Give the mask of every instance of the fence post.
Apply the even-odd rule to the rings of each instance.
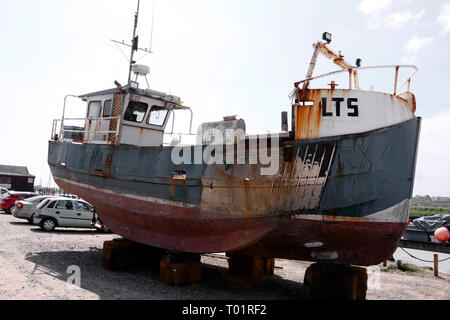
[[[438,258],[438,254],[434,254],[434,276],[438,277],[439,270],[438,269],[438,265],[439,263]]]

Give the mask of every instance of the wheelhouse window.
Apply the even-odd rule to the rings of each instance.
[[[124,120],[134,122],[140,123],[143,121],[148,108],[148,104],[141,102],[131,101],[129,104],[124,116]]]
[[[88,118],[98,118],[100,117],[101,101],[93,101],[89,103],[88,108]]]
[[[112,100],[106,100],[104,103],[103,114],[103,118],[107,118],[112,116]]]
[[[148,116],[147,124],[152,125],[158,126],[162,126],[164,124],[169,111],[165,108],[160,106],[152,106],[149,117]]]

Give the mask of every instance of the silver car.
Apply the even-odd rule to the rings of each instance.
[[[37,196],[25,200],[19,201],[17,201],[12,209],[12,214],[15,218],[28,220],[31,223],[33,223],[33,218],[36,208],[41,202],[52,199],[53,198],[57,198],[54,196]]]
[[[75,199],[60,197],[62,198],[53,198],[48,201],[43,201],[37,206],[33,220],[33,223],[39,225],[42,230],[47,231],[53,231],[56,227],[71,228],[93,228],[107,232],[109,231],[108,228],[101,223],[98,217],[94,212],[93,206],[86,202],[80,199]]]

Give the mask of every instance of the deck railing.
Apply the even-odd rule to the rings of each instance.
[[[60,141],[84,143],[107,144],[118,144],[121,124],[122,119],[119,115],[118,117],[92,118],[73,118],[55,119],[53,122],[51,139],[55,141]],[[65,126],[65,123],[70,121],[84,121],[84,127],[78,128],[74,126]],[[101,129],[103,122],[111,129],[105,130]],[[98,138],[99,135],[103,135],[103,139]]]
[[[374,69],[394,69],[394,86],[393,95],[397,95],[400,89],[407,85],[407,91],[411,90],[410,89],[411,80],[415,75],[418,71],[417,67],[413,65],[383,65],[381,66],[371,66],[367,67],[351,68],[340,70],[335,71],[327,73],[317,76],[306,79],[295,83],[294,85],[296,89],[290,94],[290,98],[294,97],[295,93],[300,90],[300,84],[308,84],[312,81],[323,78],[342,73],[348,73],[349,77],[349,87],[348,89],[352,90],[353,88],[360,89],[359,84],[359,71],[369,70]],[[411,75],[398,87],[398,82],[399,70],[402,68],[410,68],[414,69]]]

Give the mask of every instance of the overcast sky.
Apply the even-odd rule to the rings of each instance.
[[[139,62],[151,66],[150,84],[153,89],[177,95],[194,110],[195,123],[219,120],[225,115],[236,115],[246,120],[248,132],[280,131],[280,111],[290,111],[289,95],[295,81],[304,79],[312,53],[311,44],[320,39],[323,31],[333,33],[332,48],[342,51],[346,59],[352,62],[361,57],[364,66],[405,63],[418,65],[420,71],[414,79],[411,90],[417,97],[417,115],[423,117],[423,123],[414,194],[450,196],[450,98],[446,96],[450,88],[450,1],[390,0],[323,1],[276,0],[270,1],[204,0],[155,0],[156,4],[153,40],[153,55],[143,57]],[[128,48],[119,49],[110,39],[130,41],[137,0],[3,0],[0,15],[1,48],[0,55],[2,103],[0,109],[0,164],[25,165],[37,177],[36,184],[48,185],[50,174],[47,164],[47,145],[53,119],[61,118],[63,98],[67,94],[81,94],[114,87],[114,80],[126,84]],[[139,29],[140,47],[149,47],[153,0],[142,0]],[[380,88],[394,86],[392,73],[361,79],[362,83]],[[316,73],[335,70],[336,66],[321,57]]]

